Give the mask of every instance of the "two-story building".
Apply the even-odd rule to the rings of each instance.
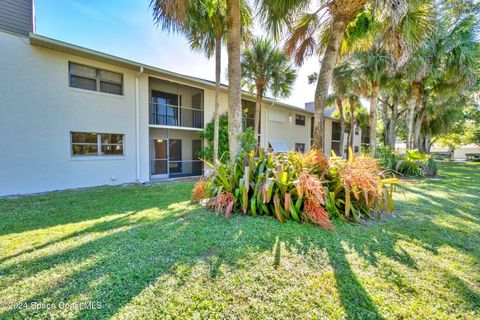
[[[203,164],[196,154],[206,143],[198,134],[213,117],[215,90],[214,82],[161,69],[59,41],[35,34],[32,0],[3,0],[0,4],[0,149],[0,196],[32,193],[72,188],[139,182],[148,182],[153,180],[203,175]],[[262,148],[271,148],[277,151],[295,150],[306,151],[311,146],[312,111],[265,98],[261,108],[259,143]],[[326,117],[325,153],[330,152],[335,134],[332,117]],[[251,119],[255,111],[254,96],[245,92],[241,103]],[[221,112],[227,109],[227,86],[222,86],[220,100]]]

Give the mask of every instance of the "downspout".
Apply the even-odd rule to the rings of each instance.
[[[136,141],[136,182],[140,182],[141,178],[140,177],[140,104],[139,83],[139,79],[141,75],[142,75],[144,71],[143,66],[141,66],[139,71],[136,76],[135,81],[135,119]]]

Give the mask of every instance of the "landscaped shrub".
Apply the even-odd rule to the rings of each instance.
[[[219,133],[218,156],[221,160],[226,162],[229,161],[229,149],[228,126],[228,114],[225,112],[219,116]],[[200,132],[200,137],[205,139],[209,142],[197,155],[201,158],[209,161],[213,161],[214,118],[206,126],[206,128]],[[244,110],[243,115],[243,131],[240,136],[239,139],[241,143],[242,150],[249,152],[255,148],[256,142],[255,134],[253,128],[247,126],[246,119],[246,114]]]
[[[362,218],[370,220],[372,212],[376,212],[379,218],[381,212],[390,213],[393,209],[392,197],[397,179],[382,179],[382,173],[375,159],[367,156],[355,157],[351,151],[348,160],[335,157],[329,159],[320,151],[312,150],[304,154],[295,152],[277,153],[259,151],[246,153],[235,162],[219,163],[216,168],[207,162],[213,169],[210,175],[196,184],[193,193],[193,199],[218,212],[224,212],[228,217],[232,211],[240,211],[244,214],[273,216],[282,222],[286,220],[294,220],[298,222],[310,222],[329,230],[333,229],[331,218],[336,217],[351,221],[358,221]]]
[[[437,173],[437,163],[432,155],[422,154],[415,150],[406,150],[406,154],[400,154],[386,146],[378,148],[377,156],[380,165],[383,169],[392,171],[399,174],[406,176],[420,177],[427,176],[435,176]]]
[[[437,173],[437,163],[431,155],[422,154],[415,150],[406,150],[406,156],[402,159],[398,161],[395,170],[405,175],[410,176],[435,176]]]

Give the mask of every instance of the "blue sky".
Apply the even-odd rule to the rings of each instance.
[[[169,33],[158,28],[153,24],[149,0],[35,0],[36,22],[36,32],[42,35],[110,54],[177,72],[210,80],[214,80],[214,61],[206,59],[202,53],[191,51],[186,40],[181,35]],[[301,68],[291,96],[287,99],[282,99],[282,101],[301,107],[308,101],[312,100],[314,92],[314,85],[307,85],[307,75],[319,69],[318,59],[312,58]],[[227,59],[225,49],[222,61],[223,82],[227,83],[225,77],[226,71]]]

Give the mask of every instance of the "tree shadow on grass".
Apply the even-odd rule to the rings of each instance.
[[[41,301],[50,303],[73,302],[79,299],[101,302],[103,308],[99,310],[83,309],[72,315],[77,318],[90,319],[107,319],[114,315],[164,275],[175,275],[178,265],[192,267],[202,261],[208,264],[210,278],[214,281],[221,276],[221,266],[226,265],[236,270],[239,262],[254,253],[271,252],[273,259],[271,272],[281,272],[282,258],[282,244],[287,250],[299,252],[303,255],[311,255],[311,249],[325,250],[333,271],[340,301],[348,319],[381,319],[382,316],[374,302],[375,292],[368,292],[353,269],[344,247],[348,247],[371,265],[386,269],[376,258],[381,254],[416,271],[418,266],[408,252],[399,245],[399,241],[416,241],[434,254],[438,253],[438,248],[447,244],[465,253],[478,258],[478,249],[467,250],[464,244],[466,235],[458,230],[442,227],[432,222],[430,215],[423,214],[402,216],[394,221],[386,221],[368,228],[359,225],[351,226],[344,223],[336,223],[337,231],[330,233],[312,226],[289,223],[281,225],[274,219],[234,216],[230,221],[193,205],[169,209],[176,202],[188,201],[190,192],[188,184],[188,192],[181,193],[163,188],[144,189],[147,194],[139,200],[135,192],[122,194],[123,199],[116,205],[106,206],[103,200],[86,210],[109,214],[135,211],[127,216],[99,223],[87,229],[42,245],[42,250],[79,238],[78,244],[36,256],[29,256],[33,252],[27,251],[0,261],[0,281],[9,285],[0,287],[0,293],[14,294],[23,281],[38,281],[42,286],[26,295],[25,302]],[[64,265],[80,263],[90,260],[91,264],[68,273],[61,279],[52,283],[40,278]],[[468,309],[478,307],[478,294],[473,291],[459,278],[452,276],[458,291],[467,302]],[[48,318],[49,312],[45,310],[0,310],[0,318],[10,319],[36,316]],[[149,208],[168,209],[170,213],[151,219],[137,219],[136,215]],[[396,269],[378,275],[400,288],[404,286],[404,279]],[[46,227],[69,222],[67,215],[54,221],[18,227],[13,232],[32,230],[42,225]],[[72,215],[72,222],[90,219],[80,206],[71,209],[78,214]],[[28,258],[12,265],[11,261],[24,256]],[[238,236],[243,229],[248,235]],[[91,218],[100,216],[96,212]],[[179,285],[184,281],[180,276]]]
[[[184,182],[177,182],[174,186],[168,184],[143,186],[139,185],[127,186],[110,186],[91,188],[80,190],[70,190],[23,197],[16,199],[0,198],[0,236],[47,228],[101,218],[121,213],[141,211],[150,208],[165,208],[169,205],[178,201],[184,201],[186,195],[191,195],[192,183]]]

